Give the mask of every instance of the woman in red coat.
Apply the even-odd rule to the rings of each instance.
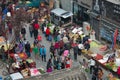
[[[46,35],[47,39],[50,34],[50,29],[51,28],[47,27],[46,31]]]

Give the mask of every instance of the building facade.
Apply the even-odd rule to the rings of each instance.
[[[113,0],[74,0],[73,3],[73,12],[74,16],[73,21],[78,24],[80,25],[81,24],[85,21],[90,23],[90,24],[92,28],[95,32],[96,39],[98,40],[105,39],[107,41],[112,42],[113,38],[113,35],[110,35],[114,33],[115,29],[116,29],[120,30],[120,26],[119,28],[120,22],[119,24],[120,20],[120,5],[117,3],[120,3],[120,1],[116,0],[111,1]],[[118,36],[117,40],[120,40],[120,37]]]
[[[59,0],[60,2],[61,8],[67,11],[72,11],[72,1],[74,0]]]

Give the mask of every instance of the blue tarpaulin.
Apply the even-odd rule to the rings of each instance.
[[[46,1],[44,0],[32,0],[31,3],[27,3],[26,5],[30,7],[39,7],[40,3]]]

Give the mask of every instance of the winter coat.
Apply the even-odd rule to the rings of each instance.
[[[26,29],[24,28],[21,29],[21,34],[26,34]]]
[[[50,29],[48,27],[46,30],[46,35],[50,35]]]
[[[42,48],[42,54],[40,55],[46,55],[47,51],[46,48]]]
[[[39,29],[39,24],[35,23],[37,24],[34,24],[34,29],[37,30]]]

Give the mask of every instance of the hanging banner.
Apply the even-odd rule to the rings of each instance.
[[[118,29],[116,29],[114,33],[114,45],[113,47],[115,50],[116,46],[116,42],[118,34]]]

